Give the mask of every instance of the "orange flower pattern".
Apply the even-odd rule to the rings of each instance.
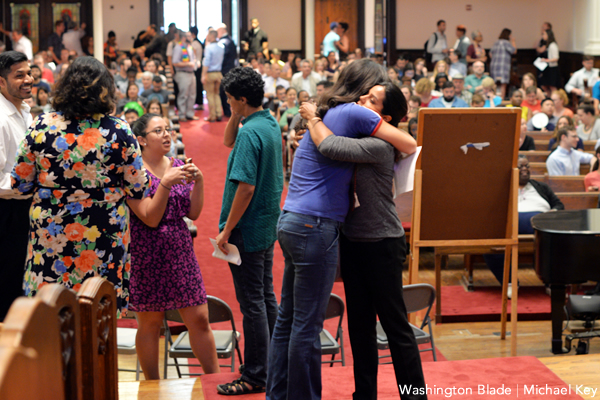
[[[32,297],[45,283],[58,282],[77,291],[85,279],[94,276],[102,276],[114,284],[117,294],[119,315],[127,310],[129,295],[130,255],[128,249],[130,235],[129,226],[130,211],[125,202],[126,196],[138,199],[143,198],[148,187],[146,173],[143,167],[138,143],[126,123],[114,117],[99,115],[79,121],[68,121],[60,113],[47,113],[36,117],[20,148],[17,161],[11,175],[13,190],[17,193],[33,193],[33,202],[30,213],[30,236],[24,283],[24,293]]]

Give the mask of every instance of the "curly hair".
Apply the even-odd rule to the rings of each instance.
[[[232,96],[237,100],[243,97],[247,99],[247,104],[252,107],[259,107],[262,103],[264,95],[264,82],[261,76],[251,68],[243,67],[235,67],[226,74],[223,78],[221,84],[225,91],[227,93]]]
[[[62,113],[68,119],[83,119],[95,114],[109,114],[114,110],[116,103],[114,79],[104,64],[92,57],[87,56],[77,58],[69,67],[66,72],[56,84],[52,105],[53,109]]]

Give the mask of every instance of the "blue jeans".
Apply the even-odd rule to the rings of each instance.
[[[267,382],[267,400],[308,400],[321,398],[321,357],[320,334],[336,273],[338,262],[338,245],[341,223],[330,219],[299,214],[283,211],[278,224],[278,239],[285,258],[285,266],[279,312],[269,351],[269,368]]]
[[[264,387],[266,385],[268,350],[271,335],[273,331],[277,315],[277,301],[274,293],[272,269],[274,244],[265,250],[256,252],[245,252],[241,230],[236,228],[232,232],[228,242],[235,245],[239,248],[242,261],[242,265],[229,264],[233,279],[237,298],[243,317],[243,330],[245,342],[244,349],[244,362],[245,368],[242,376],[243,380],[255,385]]]
[[[504,254],[485,254],[484,258],[487,265],[490,270],[494,275],[501,285],[503,280],[505,258]],[[531,218],[541,212],[518,212],[518,234],[533,234],[534,232],[531,223]],[[511,278],[511,271],[509,271],[509,283]]]

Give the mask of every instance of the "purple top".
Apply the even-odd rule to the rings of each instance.
[[[332,219],[343,223],[350,207],[350,184],[354,169],[354,163],[335,161],[324,156],[320,153],[307,131],[295,153],[292,173],[287,196],[283,209],[290,212]],[[323,122],[335,135],[354,138],[373,135],[378,129],[382,122],[381,117],[373,111],[353,103],[347,103],[335,107],[328,111]]]

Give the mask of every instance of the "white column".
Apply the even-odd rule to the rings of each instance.
[[[591,55],[600,55],[600,0],[588,0],[588,16],[589,38],[586,45],[584,49],[584,54]]]
[[[104,40],[103,25],[103,0],[93,0],[93,27],[94,57],[100,61],[100,62],[104,62],[103,47]]]
[[[375,47],[375,41],[374,37],[375,31],[374,23],[375,19],[375,0],[365,0],[364,4],[365,10],[364,21],[365,19],[365,49],[363,49],[363,55],[366,55],[366,49]]]
[[[307,59],[314,59],[315,49],[315,0],[306,0],[305,3],[305,53]]]

